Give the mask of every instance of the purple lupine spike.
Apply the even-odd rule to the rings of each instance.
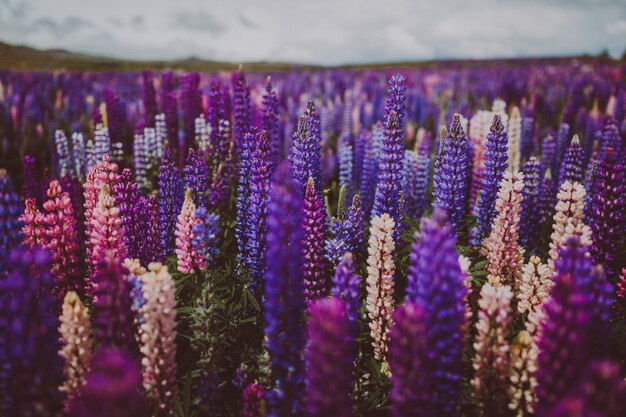
[[[444,211],[440,209],[435,209],[431,219],[423,218],[421,226],[421,231],[417,240],[413,245],[407,281],[406,302],[415,304],[423,309],[426,326],[423,338],[426,346],[424,377],[430,387],[429,403],[425,405],[430,415],[451,416],[457,415],[460,398],[465,331],[466,324],[465,301],[468,291],[464,283],[465,275],[461,269],[455,246],[455,235]]]
[[[561,184],[566,181],[582,183],[584,176],[583,165],[582,167],[583,149],[577,135],[575,135],[566,151],[560,166],[559,183]]]
[[[274,164],[277,164],[279,160],[282,160],[282,156],[279,130],[278,111],[278,100],[276,92],[272,88],[271,77],[268,76],[262,102],[261,129],[266,131],[268,136],[273,158]]]
[[[0,332],[0,362],[3,371],[0,375],[0,385],[8,384],[8,390],[0,401],[0,407],[7,416],[31,416],[54,417],[61,411],[62,399],[58,388],[63,380],[63,361],[57,353],[59,349],[58,322],[56,312],[59,307],[52,292],[54,279],[50,272],[51,257],[46,251],[36,248],[29,252],[22,248],[16,248],[6,257],[10,268],[6,277],[0,281]]]
[[[548,135],[542,142],[541,160],[543,167],[543,173],[549,168],[555,176],[558,172],[557,147],[555,139],[552,135]]]
[[[23,159],[23,183],[21,195],[23,199],[34,198],[38,200],[40,197],[41,181],[40,179],[36,161],[34,157],[26,154]]]
[[[132,285],[126,278],[129,272],[117,258],[105,258],[99,264],[94,275],[93,290],[94,297],[93,308],[96,317],[94,323],[95,335],[101,346],[125,348],[130,354],[138,355],[138,348],[135,336],[135,326],[132,311],[133,301],[131,297]]]
[[[143,417],[147,416],[146,403],[142,388],[142,376],[138,365],[128,353],[122,349],[100,348],[92,360],[91,368],[86,378],[86,384],[81,390],[81,395],[76,397],[69,405],[68,417],[105,417],[109,416],[124,417]]]
[[[144,113],[144,125],[147,127],[155,127],[155,120],[157,112],[156,92],[154,86],[154,77],[152,71],[146,69],[142,71],[142,101]]]
[[[619,365],[610,361],[593,361],[584,373],[584,379],[576,386],[571,389],[569,395],[560,401],[546,416],[551,417],[572,417],[587,416],[620,417],[626,415],[626,405],[623,400],[626,396],[626,382],[621,373]]]
[[[347,251],[336,268],[334,277],[332,279],[332,287],[331,294],[334,298],[342,300],[345,304],[347,317],[350,323],[351,334],[356,337],[358,329],[359,310],[361,305],[360,296],[361,298],[361,279],[356,274],[353,255]]]
[[[326,259],[334,265],[338,264],[341,260],[345,253],[349,252],[358,258],[362,255],[364,249],[365,237],[364,231],[365,229],[365,214],[362,209],[359,195],[354,195],[352,204],[349,208],[346,217],[342,216],[338,219],[334,219],[331,223],[330,230],[330,237],[326,240],[325,247]]]
[[[623,223],[626,212],[626,202],[623,197],[626,190],[624,166],[617,161],[617,156],[613,148],[607,148],[604,158],[597,168],[593,184],[592,198],[590,216],[590,226],[592,230],[592,238],[591,253],[596,264],[604,265],[608,276],[612,281],[616,278],[624,265],[619,256],[623,241],[624,227]]]
[[[178,154],[178,131],[179,127],[178,112],[178,104],[175,91],[172,91],[163,95],[163,102],[162,104],[165,118],[165,122],[167,133],[167,140],[172,157],[175,161]],[[178,165],[181,166],[184,159],[184,152],[181,160],[180,156]]]
[[[407,417],[433,415],[434,409],[432,405],[434,401],[431,385],[432,381],[427,378],[431,375],[429,368],[427,346],[426,337],[427,333],[425,312],[421,306],[411,303],[399,307],[395,311],[393,317],[394,324],[391,330],[389,353],[390,368],[392,375],[391,406],[391,416],[396,417]]]
[[[612,289],[600,269],[593,268],[591,258],[585,254],[589,249],[581,244],[578,237],[571,237],[560,251],[560,256],[556,263],[556,273],[550,299],[544,307],[545,314],[538,343],[539,351],[537,366],[537,400],[536,409],[537,415],[544,415],[569,393],[567,388],[578,385],[584,376],[585,365],[592,360],[601,358],[605,355],[608,336],[608,328],[607,324],[612,306],[612,299],[609,295]]]
[[[347,195],[350,195],[353,188],[353,172],[354,168],[353,163],[353,146],[351,142],[351,135],[348,133],[343,133],[338,140],[337,149],[339,165],[339,186],[346,186],[346,191]]]
[[[461,220],[466,212],[470,168],[469,157],[469,142],[461,123],[461,118],[460,114],[455,114],[449,130],[449,135],[446,135],[444,141],[441,145],[440,160],[439,174],[434,186],[438,190],[433,192],[435,199],[433,203],[433,208],[442,208],[447,212],[453,229],[457,232]]]
[[[534,119],[531,117],[523,117],[521,123],[521,128],[520,147],[521,159],[526,162],[534,153],[534,144],[533,140],[534,136]]]
[[[184,175],[184,183],[185,189],[191,189],[194,203],[198,207],[208,207],[209,202],[208,189],[208,168],[205,155],[201,152],[190,148],[183,171]]]
[[[267,227],[267,215],[272,168],[273,163],[269,138],[266,131],[262,130],[257,140],[252,154],[250,178],[249,213],[247,217],[248,225],[246,229],[248,246],[245,252],[246,265],[250,268],[252,276],[251,288],[262,288],[263,271],[265,267],[265,255]]]
[[[365,146],[365,152],[363,162],[362,175],[360,185],[361,196],[365,212],[369,214],[374,203],[375,190],[377,181],[379,146],[379,141],[374,139],[377,137],[382,137],[382,125],[379,121],[373,128],[373,133],[366,137],[367,142]]]
[[[217,80],[213,80],[210,85],[209,94],[209,98],[207,116],[207,127],[209,128],[210,146],[214,153],[212,166],[218,165],[227,159],[229,148],[229,138],[222,135],[225,131],[220,128],[220,123],[227,122],[227,117],[225,105],[225,97],[222,90],[222,84]]]
[[[213,213],[209,213],[205,207],[198,207],[195,212],[195,217],[200,221],[192,227],[193,234],[192,245],[193,249],[209,268],[213,266],[215,258],[219,251],[218,245],[219,237],[219,215]]]
[[[403,181],[401,185],[402,193],[406,205],[407,215],[413,211],[414,201],[414,193],[415,183],[417,179],[415,173],[417,166],[417,155],[415,151],[411,150],[405,150],[403,161],[403,175],[402,177]]]
[[[399,209],[401,196],[400,186],[403,181],[404,131],[405,105],[406,97],[404,93],[406,89],[404,77],[398,74],[392,77],[389,84],[388,94],[385,107],[384,124],[384,133],[380,149],[378,179],[375,200],[371,215],[372,217],[388,213],[396,225],[400,224],[401,216]]]
[[[523,168],[524,182],[524,187],[522,191],[523,200],[522,201],[522,210],[520,218],[520,242],[527,251],[532,254],[537,252],[539,248],[539,232],[540,230],[538,226],[541,222],[541,201],[540,203],[542,185],[541,178],[541,163],[534,157],[530,157],[525,163]]]
[[[599,155],[600,160],[604,159],[607,149],[610,148],[614,149],[614,150],[617,155],[621,155],[621,148],[622,140],[620,136],[618,127],[615,121],[611,116],[605,122],[602,131],[601,141]]]
[[[540,225],[543,228],[551,228],[553,216],[555,211],[555,206],[557,199],[557,188],[556,183],[552,177],[551,170],[547,169],[544,174],[538,200],[539,204],[538,209],[541,222]]]
[[[563,156],[567,149],[570,136],[570,127],[568,123],[561,123],[557,132],[556,135],[557,162],[560,167],[562,160]]]
[[[412,218],[417,219],[421,218],[424,214],[427,208],[428,198],[428,188],[430,180],[431,154],[431,140],[430,136],[425,138],[422,144],[418,147],[416,165],[414,176],[415,176],[415,182],[412,212],[408,213]]]
[[[358,188],[361,183],[362,178],[364,157],[366,150],[367,145],[368,147],[370,133],[367,129],[361,128],[359,134],[355,136],[354,141],[354,155],[353,159],[354,171],[354,188]]]
[[[169,147],[165,147],[163,155],[158,177],[158,221],[160,246],[159,255],[160,260],[164,262],[167,256],[174,251],[174,233],[178,215],[181,209],[184,197],[183,193],[184,185],[178,169],[172,157]]]
[[[244,73],[240,67],[238,71],[234,71],[231,77],[233,94],[232,111],[234,130],[234,137],[235,143],[239,144],[244,138],[245,133],[249,131],[252,121],[252,109],[250,101],[250,93],[246,78]]]
[[[247,218],[249,214],[250,183],[252,155],[259,133],[256,127],[253,127],[239,139],[238,149],[239,147],[239,174],[237,179],[236,214],[235,235],[238,249],[237,258],[239,262],[243,261],[248,249],[247,238],[248,235],[247,230],[248,225]]]
[[[307,308],[316,300],[325,296],[327,288],[326,275],[326,267],[324,261],[324,246],[325,212],[324,207],[321,199],[315,189],[315,183],[310,176],[306,189],[302,209],[302,217],[303,221],[302,226],[304,232],[303,251],[303,277],[304,297]]]
[[[195,132],[195,120],[201,113],[201,97],[199,89],[200,75],[196,72],[192,72],[184,76],[181,81],[181,94],[180,98],[183,115],[183,128],[184,136],[182,144],[182,149],[179,145],[179,152],[184,155],[186,151],[194,146]],[[179,160],[181,159],[179,155]]]
[[[306,409],[308,417],[352,417],[352,404],[351,397],[353,378],[353,364],[356,357],[356,346],[350,334],[349,323],[344,303],[335,298],[316,301],[311,306],[309,312],[310,316],[308,324],[308,344],[306,350]]]
[[[309,176],[312,177],[315,183],[317,192],[321,194],[321,170],[320,166],[321,146],[320,118],[313,101],[309,100],[304,114],[300,117],[297,130],[293,135],[293,148],[290,157],[290,171],[296,185],[296,189],[299,195],[303,196]]]
[[[477,227],[472,241],[472,245],[479,246],[484,238],[488,236],[494,219],[496,215],[496,210],[495,206],[497,194],[503,177],[508,165],[508,136],[505,128],[502,122],[500,115],[495,115],[489,132],[486,137],[485,168],[483,172],[481,189],[477,204]]]
[[[24,210],[23,206],[18,194],[14,192],[13,184],[6,170],[0,169],[0,282],[7,271],[8,266],[7,262],[10,251],[19,246],[23,239],[22,230],[21,232],[22,224],[20,217]]]
[[[264,314],[274,388],[268,394],[268,404],[271,415],[282,417],[300,415],[302,411],[303,383],[303,367],[301,359],[305,338],[302,326],[304,306],[301,284],[302,276],[302,243],[304,236],[302,229],[301,200],[298,196],[296,183],[291,179],[287,163],[283,163],[277,168],[274,178],[268,210],[268,227],[266,259],[271,260],[266,266],[265,280]]]

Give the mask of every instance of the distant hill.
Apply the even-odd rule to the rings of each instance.
[[[71,52],[63,49],[54,49],[42,50],[30,47],[5,43],[0,41],[0,69],[6,69],[26,71],[43,70],[108,71],[137,71],[148,67],[157,70],[165,69],[212,72],[225,70],[229,71],[237,68],[238,63],[218,62],[191,57],[186,59],[166,61],[139,61],[123,60]],[[462,59],[431,61],[412,61],[389,63],[359,64],[340,66],[338,68],[364,69],[371,68],[404,67],[427,67],[431,66],[450,67],[464,67],[481,66],[507,63],[512,65],[535,64],[550,62],[556,63],[570,61],[574,59],[581,61],[611,60],[605,55],[594,57],[586,55],[574,57],[523,58],[505,59],[479,60],[466,60]],[[283,71],[296,68],[303,69],[319,69],[323,66],[302,65],[289,63],[255,62],[245,63],[246,71]]]

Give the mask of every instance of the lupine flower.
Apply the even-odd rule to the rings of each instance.
[[[93,351],[93,342],[91,339],[91,326],[89,312],[87,308],[81,301],[76,292],[70,291],[65,296],[63,303],[59,331],[61,338],[62,345],[59,353],[65,362],[64,372],[66,379],[60,387],[60,391],[66,395],[66,401],[70,401],[78,395],[85,382],[86,373],[88,372]]]
[[[109,88],[105,88],[103,92],[103,97],[106,108],[106,125],[111,138],[115,141],[123,141],[124,137],[124,125],[123,127],[124,119],[122,105],[118,96],[115,91]],[[98,156],[98,160],[102,159]]]
[[[540,224],[542,228],[551,228],[553,218],[555,211],[555,205],[557,201],[557,194],[558,190],[555,181],[552,176],[550,169],[547,169],[543,177],[539,199],[539,205],[538,209],[541,220]]]
[[[314,179],[310,177],[306,188],[302,210],[302,228],[304,232],[303,251],[303,286],[305,302],[308,308],[316,299],[324,297],[327,291],[326,272],[326,268],[324,262],[324,243],[325,213],[322,201],[315,189]]]
[[[68,193],[72,205],[77,227],[77,232],[79,237],[79,241],[84,241],[84,227],[85,223],[84,212],[84,203],[85,203],[82,183],[75,177],[65,177],[60,180],[61,189]]]
[[[583,149],[580,144],[578,136],[575,134],[566,151],[560,166],[559,182],[561,185],[564,181],[577,182],[582,183],[584,175],[583,168]]]
[[[375,192],[377,182],[378,168],[379,163],[380,144],[382,143],[383,129],[380,120],[373,128],[372,135],[367,136],[368,140],[365,149],[360,187],[361,195],[365,212],[369,214],[374,203]]]
[[[159,169],[158,182],[159,191],[158,210],[158,218],[160,245],[160,260],[164,261],[167,256],[171,253],[174,246],[176,220],[181,210],[184,198],[183,189],[183,182],[173,160],[169,147],[165,147],[161,165]]]
[[[391,412],[394,417],[408,417],[422,415],[430,415],[432,411],[432,393],[428,379],[428,360],[427,343],[424,337],[427,333],[424,314],[424,310],[418,304],[408,303],[397,308],[393,316],[393,325],[390,336],[389,359],[392,376],[391,405]]]
[[[521,417],[532,415],[535,401],[535,392],[537,383],[534,375],[536,370],[537,349],[536,344],[532,336],[525,330],[521,330],[517,335],[513,343],[510,348],[510,368],[508,374],[508,391],[509,401],[508,408],[514,417]]]
[[[309,308],[308,335],[308,343],[306,349],[306,407],[307,415],[311,417],[323,417],[327,416],[346,417],[352,416],[352,407],[350,396],[352,391],[353,373],[352,365],[356,357],[355,343],[351,335],[349,322],[344,303],[335,298],[315,301]]]
[[[351,142],[352,136],[348,133],[343,133],[338,140],[337,147],[337,151],[339,163],[339,176],[338,178],[340,186],[346,186],[348,190],[353,190],[354,157],[353,146]]]
[[[534,148],[533,138],[534,134],[534,119],[531,117],[522,117],[521,127],[520,148],[521,159],[527,161],[531,156],[533,154]]]
[[[210,85],[209,94],[209,100],[207,112],[207,129],[209,130],[210,142],[210,147],[215,155],[215,161],[224,161],[228,155],[229,147],[229,136],[225,135],[226,131],[220,127],[222,123],[227,121],[226,106],[225,101],[226,97],[223,91],[222,84],[217,80],[213,80]]]
[[[142,293],[143,284],[141,278],[141,276],[147,272],[138,259],[132,259],[126,258],[123,263],[123,265],[129,272],[126,278],[131,285],[131,289],[130,293],[132,301],[131,309],[136,318],[135,319],[136,323],[140,324],[143,322],[143,318],[138,315],[141,308],[145,303],[145,300]]]
[[[511,112],[511,114],[507,124],[508,136],[508,145],[507,149],[508,157],[508,170],[513,173],[519,171],[520,167],[520,161],[521,157],[520,153],[521,131],[521,123],[522,121],[520,112],[518,107],[514,107]]]
[[[163,95],[163,109],[165,117],[165,121],[167,132],[167,139],[172,159],[175,159],[178,154],[178,159],[180,160],[184,158],[184,152],[181,157],[178,153],[178,109],[176,91],[172,91]],[[182,165],[179,161],[178,167]]]
[[[461,268],[458,255],[455,249],[455,236],[444,210],[435,209],[431,219],[426,218],[422,219],[420,234],[413,245],[407,279],[407,304],[413,304],[422,309],[425,323],[424,336],[426,355],[423,372],[429,388],[428,402],[425,407],[431,415],[457,416],[460,399],[463,361],[462,355],[465,347],[466,310],[465,303],[469,289],[465,283],[467,275]],[[444,322],[440,317],[447,317]]]
[[[139,132],[134,134],[133,147],[133,167],[136,181],[141,190],[147,190],[149,186],[148,174],[149,168],[148,154],[146,141],[142,131],[143,131],[143,124],[138,127]]]
[[[268,210],[268,227],[266,259],[273,261],[267,263],[265,273],[265,287],[264,314],[274,388],[268,395],[268,405],[272,415],[285,417],[300,414],[303,391],[303,370],[301,356],[304,345],[304,332],[301,326],[304,308],[301,284],[302,268],[302,243],[303,237],[300,199],[298,195],[298,183],[291,179],[288,166],[283,162],[275,173]]]
[[[86,258],[88,262],[89,270],[89,276],[93,275],[93,267],[100,260],[95,260],[93,254],[96,241],[96,233],[102,233],[94,228],[94,212],[98,204],[102,186],[106,184],[110,193],[114,193],[117,185],[120,179],[117,164],[111,163],[108,156],[104,156],[101,161],[92,167],[87,176],[86,182],[83,184],[84,190],[85,204],[84,202],[86,245]]]
[[[238,138],[239,164],[239,171],[237,181],[237,190],[236,203],[237,215],[235,227],[235,235],[238,248],[238,260],[242,262],[248,248],[247,239],[248,235],[247,230],[248,225],[247,218],[249,213],[250,185],[252,154],[256,145],[258,134],[257,128],[253,127],[247,130]],[[233,73],[233,81],[235,80]]]
[[[131,284],[126,278],[128,271],[122,264],[119,258],[106,257],[102,259],[97,267],[93,282],[94,290],[93,310],[95,317],[94,326],[96,338],[100,346],[119,347],[134,355],[137,353],[137,343],[135,339],[135,327],[132,313]]]
[[[67,137],[62,130],[55,130],[55,139],[57,162],[57,174],[59,178],[61,178],[74,175],[74,165],[72,162]]]
[[[242,394],[242,408],[241,412],[242,417],[265,417],[265,390],[263,386],[257,383],[250,383],[244,390]]]
[[[403,143],[404,139],[404,134],[401,116],[392,110],[388,117],[382,142],[379,159],[378,179],[374,204],[371,215],[372,217],[381,216],[386,212],[393,219],[395,224],[399,224],[400,218],[400,204],[401,192],[400,187],[402,182],[404,147]]]
[[[603,353],[608,337],[606,325],[611,307],[610,298],[605,296],[613,290],[599,269],[593,269],[591,259],[587,254],[588,248],[581,244],[579,237],[570,237],[562,248],[556,262],[556,272],[550,300],[545,304],[545,318],[542,322],[540,339],[538,343],[539,349],[537,372],[537,397],[536,414],[541,415],[551,409],[568,394],[568,388],[579,383],[585,374],[585,365]]]
[[[179,160],[182,160],[181,156],[189,149],[193,147],[194,137],[194,128],[195,118],[201,114],[201,95],[199,89],[200,75],[196,72],[192,72],[182,77],[181,82],[181,90],[180,97],[183,116],[184,141],[180,144],[182,148],[179,147]]]
[[[112,153],[111,137],[110,137],[108,128],[101,125],[97,125],[95,129],[94,136],[94,141],[92,151],[93,164],[90,163],[89,170],[106,156],[113,156]],[[114,160],[115,163],[119,162]]]
[[[332,296],[343,301],[346,306],[346,313],[350,323],[350,327],[353,335],[355,335],[358,328],[359,311],[361,304],[360,298],[361,292],[361,281],[360,277],[356,275],[353,256],[350,252],[346,252],[337,267],[332,282],[333,286],[331,292]]]
[[[607,360],[608,361],[593,361],[586,370],[584,379],[577,385],[572,388],[569,395],[560,401],[547,415],[551,417],[601,416],[606,417],[619,417],[626,414],[626,407],[623,400],[626,395],[626,383],[617,364]]]
[[[118,208],[115,205],[114,198],[110,193],[108,184],[103,184],[100,191],[97,204],[93,211],[91,222],[92,231],[90,241],[92,247],[92,251],[89,260],[91,266],[91,270],[95,271],[98,265],[106,258],[121,258],[125,257],[126,251],[124,244],[124,231]]]
[[[602,160],[605,158],[607,149],[612,148],[617,154],[621,154],[621,145],[622,141],[620,136],[618,127],[615,121],[612,117],[608,117],[602,129],[602,139],[600,143],[599,156],[598,160]]]
[[[504,173],[507,169],[508,150],[508,136],[503,124],[499,115],[495,115],[489,132],[486,137],[485,168],[482,175],[482,184],[477,204],[477,228],[473,237],[473,245],[479,246],[483,238],[489,235],[493,220],[496,216],[496,202],[497,196]]]
[[[623,164],[619,163],[613,149],[608,148],[602,161],[597,168],[593,183],[592,204],[590,215],[590,224],[592,232],[592,238],[591,253],[596,264],[604,265],[608,277],[613,280],[620,271],[622,264],[619,255],[623,241],[624,228],[623,221],[626,215],[626,202],[623,197],[626,190],[626,177]]]
[[[585,188],[579,183],[572,183],[566,180],[562,185],[557,197],[558,201],[555,208],[556,212],[554,216],[553,231],[551,237],[548,265],[553,272],[554,270],[554,265],[559,256],[560,249],[571,236],[578,236],[581,240],[582,245],[587,246],[591,244],[591,229],[584,222],[584,214]]]
[[[508,405],[507,390],[507,372],[510,365],[509,360],[508,328],[512,318],[510,314],[510,306],[513,295],[511,288],[507,285],[496,286],[486,283],[481,289],[477,324],[476,325],[477,333],[473,347],[475,351],[473,366],[475,373],[472,384],[479,403],[483,409],[488,409],[496,415],[505,413]]]
[[[365,215],[361,207],[359,195],[355,195],[346,215],[341,218],[332,220],[330,228],[330,236],[326,241],[325,247],[326,259],[333,264],[338,264],[341,260],[344,254],[348,252],[355,254],[357,257],[361,256],[365,239],[364,232],[364,219]]]
[[[548,135],[543,141],[542,144],[541,161],[543,166],[544,172],[548,169],[550,169],[554,176],[558,171],[557,146],[555,139],[552,135]]]
[[[63,364],[61,358],[57,353],[59,348],[57,329],[58,320],[54,312],[58,306],[52,293],[54,279],[49,271],[51,258],[48,253],[38,248],[28,252],[21,248],[17,248],[8,255],[9,273],[0,282],[0,326],[0,362],[6,374],[0,376],[2,384],[8,383],[8,392],[3,392],[2,404],[7,416],[56,416],[61,409],[61,397],[58,388],[63,379],[62,374]]]
[[[183,170],[184,174],[184,180],[185,188],[191,190],[194,204],[198,207],[208,207],[208,168],[206,158],[204,154],[200,152],[196,152],[191,147],[186,160],[186,164]]]
[[[45,246],[53,256],[51,270],[57,281],[56,291],[61,298],[68,289],[75,289],[82,288],[80,281],[82,277],[80,254],[80,247],[78,242],[77,225],[72,205],[68,193],[62,190],[58,180],[53,180],[50,184],[47,195],[48,199],[43,205],[45,212],[43,221],[45,229]]]
[[[272,170],[271,149],[267,132],[263,130],[255,142],[251,163],[249,205],[247,232],[247,240],[248,246],[245,252],[246,265],[250,268],[252,276],[252,288],[258,288],[261,282],[265,265],[265,254],[267,226],[267,211]]]
[[[196,207],[193,201],[191,189],[187,189],[183,205],[177,221],[175,234],[176,238],[176,242],[177,270],[182,273],[194,273],[203,269],[206,267],[205,261],[195,249],[192,243],[194,238],[193,228],[200,223],[199,219],[195,217]]]
[[[551,272],[547,265],[541,262],[540,258],[536,256],[531,256],[528,263],[525,264],[522,273],[518,286],[516,295],[517,301],[517,310],[519,314],[528,314],[526,328],[531,336],[535,335],[538,327],[543,316],[543,306],[549,297],[552,286]]]
[[[93,359],[91,369],[86,379],[86,383],[81,391],[81,395],[73,400],[69,406],[68,417],[105,417],[109,416],[124,417],[147,417],[144,397],[141,390],[141,374],[138,366],[128,354],[122,349],[101,348]]]
[[[21,243],[23,238],[21,227],[20,215],[22,214],[22,205],[18,194],[14,192],[13,185],[11,179],[8,175],[6,170],[0,169],[0,280],[7,270],[8,266],[6,262],[10,251]]]
[[[138,330],[141,347],[143,375],[143,386],[154,406],[153,416],[173,416],[175,412],[176,392],[176,307],[174,282],[166,267],[158,263],[151,263],[148,268],[149,272],[141,276],[142,284],[142,294],[145,302],[139,311],[142,321]]]
[[[290,171],[296,185],[296,189],[299,195],[304,195],[305,188],[309,177],[313,178],[316,186],[316,190],[320,193],[321,185],[320,158],[321,148],[320,118],[313,102],[309,100],[304,114],[300,117],[297,130],[293,135],[293,145],[292,152],[290,156]]]
[[[42,247],[46,245],[46,236],[44,219],[44,215],[38,210],[35,198],[28,198],[25,203],[24,213],[20,216],[19,220],[23,225],[21,231],[24,237],[23,243],[27,248]]]
[[[412,204],[411,208],[409,212],[409,216],[415,219],[421,218],[426,211],[428,199],[428,189],[430,178],[431,157],[430,140],[429,138],[426,143],[424,143],[418,147],[415,171],[413,174],[415,178],[413,191]]]
[[[387,361],[387,356],[389,333],[392,323],[392,317],[394,306],[394,280],[395,266],[393,258],[393,252],[395,248],[393,233],[395,224],[391,217],[386,213],[381,216],[375,216],[371,221],[367,263],[367,272],[366,287],[367,293],[366,304],[369,320],[370,334],[375,358],[382,363],[383,374],[388,366]]]
[[[518,172],[513,174],[506,172],[502,180],[495,206],[496,216],[493,222],[490,235],[486,243],[488,264],[488,281],[492,286],[513,285],[518,279],[522,269],[523,263],[524,248],[519,245],[519,227],[522,198],[522,191],[524,186],[523,175]]]
[[[232,82],[233,98],[233,104],[232,102],[235,140],[238,145],[244,140],[244,135],[249,131],[252,121],[252,109],[250,101],[250,91],[244,73],[240,67],[238,71],[234,71],[231,78]]]
[[[523,168],[524,182],[524,187],[522,190],[522,209],[520,217],[519,238],[520,243],[528,252],[532,254],[536,253],[539,248],[539,236],[541,220],[541,204],[540,200],[542,183],[540,178],[541,172],[541,163],[534,157],[530,157],[525,163]]]
[[[440,144],[439,167],[435,167],[436,176],[434,182],[434,197],[433,208],[443,208],[447,213],[452,226],[455,231],[459,228],[460,221],[465,214],[469,182],[470,165],[469,160],[469,142],[461,124],[461,118],[460,114],[455,114],[450,129],[450,133],[443,138],[443,142]]]
[[[193,235],[192,244],[192,250],[196,252],[199,258],[203,261],[205,266],[212,266],[215,258],[218,254],[219,226],[219,215],[213,213],[209,213],[204,207],[196,208],[194,215],[197,221],[192,228]]]
[[[278,99],[276,91],[272,90],[271,76],[268,75],[265,90],[263,94],[262,105],[261,126],[261,130],[266,131],[269,141],[271,150],[272,158],[274,165],[278,163],[278,161],[282,159],[281,138],[279,133],[278,108]]]

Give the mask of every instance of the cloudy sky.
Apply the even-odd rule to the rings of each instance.
[[[0,40],[42,48],[63,48],[73,51],[122,58],[145,59],[166,59],[194,57],[234,62],[271,61],[329,64],[381,62],[445,58],[473,58],[560,55],[599,52],[607,48],[613,56],[620,56],[626,49],[626,0],[305,0],[0,0]]]

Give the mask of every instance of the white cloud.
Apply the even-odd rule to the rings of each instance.
[[[318,0],[314,1],[292,0],[190,0],[178,2],[176,7],[170,0],[109,0],[105,1],[61,0],[50,2],[30,0],[0,0],[0,39],[45,48],[61,48],[122,58],[167,59],[195,56],[202,58],[239,62],[260,60],[331,64],[468,57],[472,58],[596,53],[606,48],[614,55],[620,55],[626,48],[626,5],[622,0],[596,0],[593,5],[584,0],[474,0],[470,2],[458,0]]]

